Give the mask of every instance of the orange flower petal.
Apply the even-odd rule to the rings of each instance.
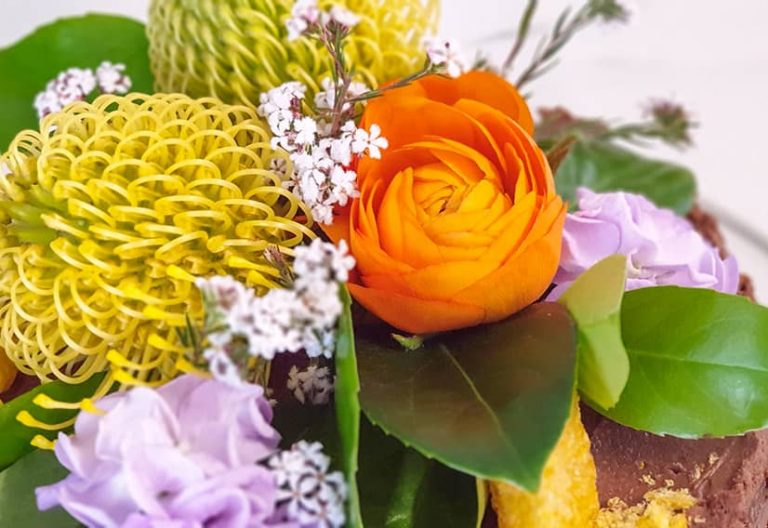
[[[488,311],[484,322],[493,322],[501,320],[533,303],[541,297],[549,287],[557,269],[559,262],[561,247],[562,230],[565,218],[565,209],[545,236],[532,242],[525,251],[518,254],[501,267],[480,281],[454,296],[453,301],[463,304],[480,304]]]
[[[439,76],[430,76],[418,82],[419,86],[415,89],[423,92],[425,96],[433,100],[442,102],[448,105],[453,105],[461,100],[467,99],[483,103],[507,115],[517,122],[529,135],[533,135],[534,128],[533,119],[527,104],[518,91],[509,83],[498,75],[489,72],[477,71],[472,71],[454,79],[450,79]]]
[[[402,295],[396,293],[369,288],[355,284],[349,284],[349,289],[355,300],[376,316],[402,331],[414,334],[425,334],[474,326],[480,324],[485,319],[485,309],[476,306],[438,301],[424,300]]]

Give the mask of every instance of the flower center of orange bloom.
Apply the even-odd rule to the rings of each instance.
[[[510,199],[505,195],[498,179],[491,179],[475,174],[462,174],[453,170],[448,166],[442,163],[434,163],[415,169],[414,174],[413,192],[414,198],[422,213],[419,217],[427,220],[421,224],[426,226],[433,217],[481,211],[487,211],[501,204],[505,212],[512,205]]]

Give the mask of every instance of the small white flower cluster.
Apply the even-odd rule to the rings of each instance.
[[[360,20],[358,16],[340,5],[333,5],[329,12],[321,11],[317,4],[317,0],[297,0],[294,4],[291,12],[291,16],[286,22],[286,26],[288,30],[288,41],[294,41],[307,34],[316,26],[325,26],[334,23],[348,30],[352,28],[358,24]]]
[[[132,80],[126,74],[126,64],[114,64],[108,61],[104,61],[96,70],[96,78],[100,91],[105,94],[126,94],[132,88]]]
[[[97,69],[95,73],[92,69],[71,68],[61,73],[53,80],[48,83],[45,90],[37,95],[34,102],[34,106],[40,119],[52,113],[60,111],[66,106],[74,102],[84,100],[97,89],[103,94],[125,94],[131,89],[132,81],[125,73],[125,64],[113,64],[109,62],[103,62]]]
[[[444,70],[450,77],[455,78],[460,76],[469,69],[468,62],[457,41],[450,39],[449,40],[433,37],[424,39],[424,45],[426,48],[429,60],[432,66]]]
[[[334,381],[329,368],[312,365],[308,366],[306,370],[300,370],[294,365],[289,372],[289,376],[286,385],[300,403],[304,404],[308,402],[313,405],[323,405],[327,404],[334,389]]]
[[[348,255],[344,241],[338,247],[317,239],[310,245],[296,248],[294,267],[295,281],[290,289],[277,288],[260,297],[256,293],[231,277],[220,276],[198,280],[197,285],[203,295],[207,310],[214,313],[207,317],[209,348],[204,351],[211,373],[217,378],[230,383],[239,384],[249,356],[270,360],[280,353],[293,353],[304,350],[309,357],[332,357],[336,339],[336,325],[343,308],[340,296],[340,284],[348,280],[349,271],[355,267],[354,258]]]
[[[289,519],[298,523],[300,527],[339,528],[345,524],[345,503],[347,495],[347,488],[342,472],[329,472],[330,458],[324,454],[320,443],[301,441],[293,445],[291,450],[282,451],[269,459],[268,464],[276,478],[278,486],[278,503],[285,507]]]
[[[346,121],[335,136],[331,137],[333,125],[322,120],[318,121],[303,114],[302,105],[307,88],[299,82],[289,82],[262,94],[258,111],[261,116],[266,118],[273,134],[272,148],[282,148],[290,154],[294,169],[291,178],[284,181],[284,186],[310,207],[314,219],[321,224],[332,224],[334,206],[343,206],[358,195],[356,186],[357,174],[348,168],[355,158],[366,155],[378,160],[381,156],[381,150],[388,148],[388,141],[381,136],[381,128],[374,124],[369,131],[357,128],[353,120]],[[324,81],[325,90],[317,94],[316,101],[319,109],[334,108],[336,93],[333,81]],[[347,96],[364,93],[368,90],[361,83],[352,83]],[[350,108],[341,110],[346,115]]]

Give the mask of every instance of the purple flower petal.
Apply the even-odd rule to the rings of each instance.
[[[622,192],[598,194],[582,187],[577,192],[580,210],[567,216],[564,229],[561,262],[554,281],[556,286],[548,296],[548,300],[557,300],[577,277],[602,259],[614,254],[622,254],[628,257],[627,290],[653,286],[672,285],[713,289],[732,295],[738,290],[739,272],[735,258],[723,260],[718,250],[709,244],[688,222],[671,211],[658,208],[643,196]]]

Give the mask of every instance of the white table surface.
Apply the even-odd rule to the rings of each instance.
[[[768,183],[766,128],[768,121],[768,39],[768,3],[764,0],[732,0],[728,3],[697,0],[640,0],[632,2],[633,20],[627,25],[594,28],[579,36],[564,52],[560,66],[533,86],[533,106],[562,104],[578,114],[611,117],[621,120],[637,119],[651,98],[671,98],[688,106],[701,126],[695,133],[695,146],[682,152],[662,147],[654,148],[654,155],[683,163],[697,172],[702,202],[721,216],[731,250],[738,256],[743,269],[755,278],[762,301],[768,301],[768,209],[765,205]],[[485,49],[493,59],[502,60],[525,0],[444,0],[442,35],[459,38],[468,50]],[[144,20],[148,0],[0,0],[3,9],[0,18],[0,46],[5,46],[32,30],[35,26],[61,16],[93,11],[121,13]],[[541,35],[566,5],[579,5],[581,0],[543,0],[534,32]]]

